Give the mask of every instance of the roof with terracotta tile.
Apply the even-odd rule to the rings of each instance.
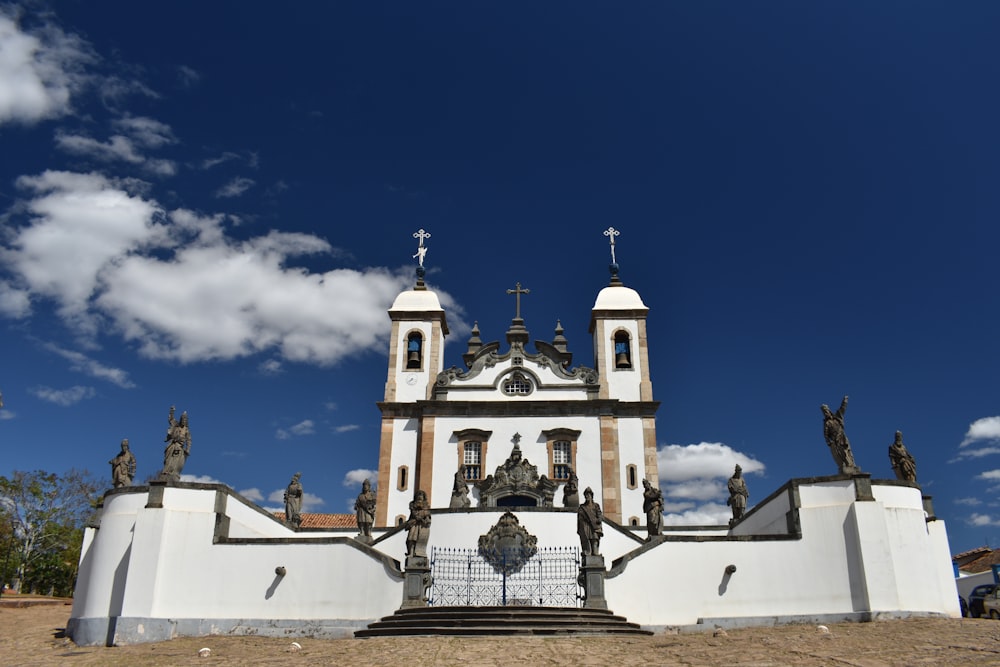
[[[990,571],[993,565],[1000,565],[1000,549],[992,550],[986,549],[985,553],[969,560],[967,562],[958,564],[960,570],[964,572],[973,574],[977,573]]]
[[[311,513],[301,513],[302,521],[301,528],[320,528],[324,529],[345,528],[353,529],[357,528],[356,518],[355,514],[333,514]],[[284,512],[275,512],[274,516],[281,521],[285,521],[285,516]]]

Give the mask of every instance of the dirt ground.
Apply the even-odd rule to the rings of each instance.
[[[71,608],[63,604],[20,608],[0,607],[0,664],[15,666],[94,666],[291,665],[405,665],[409,667],[466,665],[471,666],[528,664],[589,667],[613,665],[644,666],[726,667],[817,666],[822,665],[868,667],[901,666],[1000,665],[1000,622],[983,619],[915,619],[853,624],[830,624],[826,634],[813,624],[734,630],[715,637],[712,633],[655,636],[642,638],[587,637],[545,638],[472,638],[436,637],[323,640],[217,636],[179,639],[160,643],[117,647],[78,647],[62,636]],[[198,657],[203,646],[212,649],[209,658]],[[297,641],[303,648],[292,652],[291,641]]]

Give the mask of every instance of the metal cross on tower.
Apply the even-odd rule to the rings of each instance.
[[[516,307],[515,320],[521,320],[520,309],[520,296],[523,294],[529,294],[530,290],[526,288],[522,289],[520,282],[517,282],[515,288],[506,290],[507,295],[514,294],[516,298]]]
[[[431,234],[427,232],[422,228],[413,234],[413,237],[418,239],[418,247],[417,252],[412,258],[418,258],[420,268],[423,267],[424,259],[427,249],[424,245],[424,240],[430,238]]]
[[[619,236],[621,233],[612,226],[602,233],[609,238],[610,242],[611,252],[612,264],[616,264],[615,249],[615,237]]]

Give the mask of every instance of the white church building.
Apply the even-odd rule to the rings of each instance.
[[[475,326],[465,350],[446,368],[447,316],[437,295],[424,284],[421,265],[416,286],[398,295],[388,312],[391,323],[387,378],[382,402],[375,521],[371,540],[359,536],[357,529],[295,529],[222,484],[167,482],[108,490],[100,516],[86,532],[68,634],[79,644],[123,644],[211,634],[347,636],[407,605],[586,606],[594,591],[581,589],[577,576],[582,566],[576,507],[565,500],[567,483],[591,488],[604,516],[601,569],[605,608],[649,630],[932,616],[958,617],[959,609],[945,528],[916,484],[858,474],[788,480],[731,525],[667,528],[661,536],[647,537],[642,481],[658,486],[656,412],[648,356],[647,308],[638,292],[622,283],[613,262],[611,282],[596,294],[589,327],[593,340],[593,366],[574,366],[559,324],[551,341],[531,340],[520,314],[521,284],[509,291],[519,303],[504,342],[483,343]],[[499,536],[530,547],[530,557],[561,559],[549,581],[540,573],[538,587],[500,600],[493,595],[503,577],[522,587],[511,565],[484,564],[484,579],[462,582],[449,573],[448,562],[490,561],[484,547]],[[409,586],[405,522],[417,490],[425,491],[431,508],[426,575],[417,598]]]

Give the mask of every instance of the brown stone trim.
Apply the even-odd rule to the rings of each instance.
[[[447,333],[447,327],[444,323],[444,332],[442,335],[442,322],[434,321],[431,327],[431,340],[428,342],[429,348],[425,367],[428,373],[428,380],[425,394],[425,398],[430,399],[433,393],[437,373],[441,370],[443,366],[442,361],[444,337]]]
[[[376,492],[377,498],[375,525],[379,527],[386,526],[387,514],[389,499],[389,492],[392,485],[391,478],[392,473],[391,466],[393,435],[393,418],[383,415],[381,424],[380,447],[378,469],[378,479]]]
[[[644,464],[645,478],[649,480],[655,488],[659,486],[658,455],[655,425],[656,425],[655,418],[651,417],[642,417],[642,423],[644,458]]]
[[[417,458],[414,485],[414,494],[418,490],[423,490],[427,494],[429,502],[433,502],[432,495],[432,486],[435,420],[431,418],[420,419],[420,427],[417,445]]]
[[[417,327],[411,327],[401,337],[402,345],[399,351],[402,356],[402,362],[399,367],[399,373],[418,373],[423,372],[427,367],[427,361],[430,345],[428,337],[423,330]],[[411,335],[416,333],[421,339],[420,363],[419,368],[412,369],[408,368],[409,342]]]
[[[640,399],[644,401],[652,401],[653,397],[648,350],[648,340],[645,319],[640,319],[637,323],[638,339],[636,342],[636,350],[633,352],[639,356],[640,381]]]
[[[560,427],[555,429],[543,430],[542,433],[546,438],[546,443],[548,458],[548,474],[549,478],[558,483],[563,483],[567,480],[556,478],[554,467],[554,443],[557,441],[570,441],[570,458],[569,465],[572,470],[576,470],[578,439],[582,432],[580,430],[564,428]]]
[[[631,319],[636,320],[640,320],[645,319],[649,311],[648,307],[643,309],[601,310],[592,310],[592,316],[588,332],[593,333],[595,329],[597,321],[610,319],[623,320]]]
[[[628,464],[625,469],[626,485],[629,490],[637,489],[639,484],[639,477],[638,466],[635,464]]]
[[[606,328],[604,320],[592,320],[590,330],[593,335],[595,354],[595,369],[597,373],[599,381],[599,387],[598,398],[604,400],[608,400],[610,396],[610,389],[608,379],[611,367],[608,358],[608,347],[605,334]]]
[[[409,488],[410,480],[411,479],[409,466],[405,465],[401,465],[397,467],[396,476],[397,479],[396,484],[396,489],[399,491],[405,491]]]
[[[609,415],[602,415],[600,419],[601,454],[602,487],[603,491],[602,503],[605,516],[621,524],[621,489],[619,449],[617,423],[617,418]]]
[[[393,321],[415,321],[439,323],[445,335],[449,335],[445,312],[442,310],[420,311],[400,310],[389,310],[388,313]]]
[[[504,417],[525,417],[542,416],[557,419],[561,417],[590,417],[606,415],[621,417],[654,417],[660,405],[659,401],[639,402],[627,402],[614,399],[602,400],[584,400],[524,401],[514,400],[494,402],[480,401],[451,401],[435,400],[410,403],[396,402],[381,402],[377,404],[384,417],[405,418],[417,418],[443,416],[475,417],[479,418]]]
[[[386,401],[394,401],[396,398],[396,378],[399,370],[398,351],[399,345],[400,325],[397,321],[393,321],[388,349],[389,355],[387,367],[388,372],[384,395]]]

